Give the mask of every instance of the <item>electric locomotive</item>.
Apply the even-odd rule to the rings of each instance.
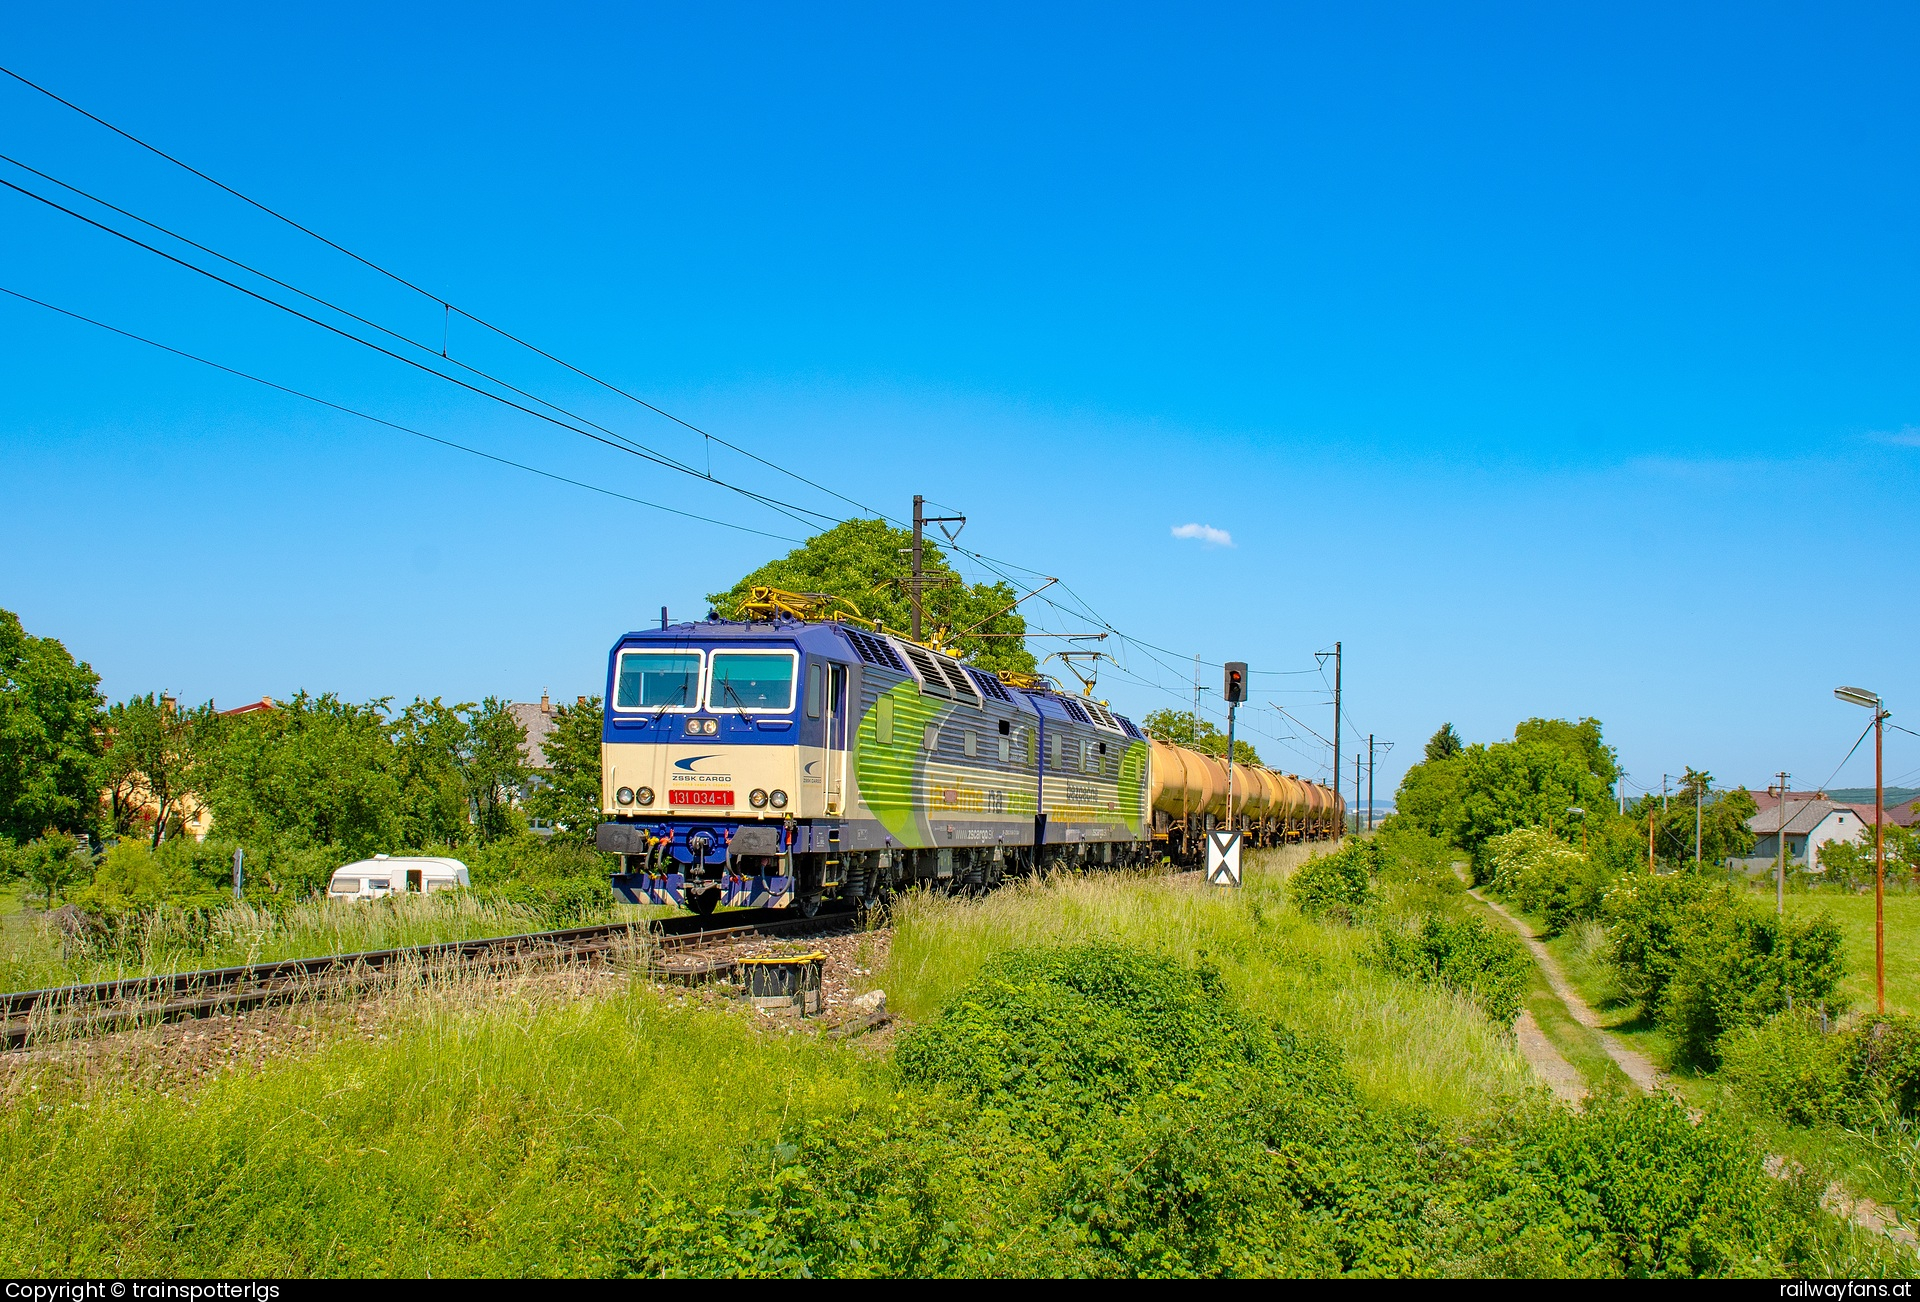
[[[1149,739],[1132,721],[1089,698],[1064,695],[1039,676],[988,674],[940,649],[836,618],[806,618],[827,608],[807,595],[755,590],[751,618],[668,624],[622,636],[609,656],[602,758],[602,821],[595,844],[622,857],[612,888],[626,902],[679,905],[704,914],[722,904],[815,910],[830,898],[867,899],[918,883],[953,889],[989,887],[1002,878],[1052,866],[1122,866],[1193,853],[1204,829],[1229,816],[1270,836],[1327,834],[1326,820],[1278,820],[1261,771],[1236,764],[1234,810],[1214,798],[1208,774],[1225,763]]]

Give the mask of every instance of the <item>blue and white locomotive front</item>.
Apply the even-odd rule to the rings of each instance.
[[[602,821],[595,841],[601,850],[622,855],[622,871],[612,879],[616,896],[632,903],[672,904],[705,913],[720,905],[787,907],[800,902],[792,869],[796,821],[840,814],[845,763],[844,681],[823,670],[839,642],[833,630],[799,623],[735,624],[715,621],[630,633],[617,642],[609,658],[602,756]]]

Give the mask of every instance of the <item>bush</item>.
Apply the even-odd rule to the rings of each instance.
[[[1429,913],[1416,933],[1388,926],[1379,935],[1373,957],[1375,964],[1397,975],[1439,985],[1471,996],[1496,1023],[1511,1024],[1517,1015],[1531,977],[1532,961],[1521,941],[1504,928],[1496,928],[1476,917],[1451,918]]]
[[[614,859],[582,845],[547,841],[528,833],[465,852],[463,859],[469,866],[472,888],[485,899],[536,910],[548,927],[557,928],[590,924],[610,916],[613,904],[610,880]]]
[[[812,1119],[792,1140],[742,1157],[743,1179],[729,1188],[655,1200],[629,1216],[623,1269],[647,1275],[973,1276],[1679,1276],[1781,1273],[1800,1263],[1816,1239],[1819,1211],[1767,1177],[1749,1138],[1712,1118],[1696,1126],[1682,1105],[1665,1097],[1595,1101],[1583,1112],[1529,1104],[1461,1133],[1444,1133],[1420,1113],[1368,1106],[1328,1045],[1250,1020],[1232,1009],[1211,974],[1120,946],[1006,953],[899,1045],[900,1092],[892,1106]]]
[[[1740,1093],[1794,1125],[1840,1124],[1872,1119],[1883,1110],[1910,1120],[1920,1113],[1920,1024],[1910,1017],[1873,1017],[1827,1032],[1813,1011],[1803,1008],[1777,1015],[1765,1023],[1737,1028],[1724,1037],[1719,1048],[1723,1073]]]
[[[1542,917],[1551,933],[1559,933],[1574,923],[1598,916],[1610,876],[1577,850],[1546,831],[1526,827],[1492,839],[1486,844],[1493,890],[1526,911]]]
[[[1680,1060],[1709,1068],[1718,1062],[1718,1041],[1735,1028],[1754,1025],[1796,1003],[1812,1006],[1831,999],[1844,974],[1841,931],[1825,913],[1803,921],[1783,921],[1771,912],[1762,912],[1724,886],[1688,875],[1665,877],[1633,875],[1621,879],[1605,899],[1610,959],[1620,973],[1624,989],[1673,1037]]]
[[[1287,881],[1288,894],[1302,914],[1317,918],[1333,917],[1352,923],[1369,900],[1372,871],[1380,859],[1380,848],[1372,842],[1351,839],[1337,851],[1311,860],[1295,872]]]

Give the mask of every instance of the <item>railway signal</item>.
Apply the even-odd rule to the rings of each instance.
[[[1240,860],[1241,837],[1238,830],[1234,788],[1236,717],[1237,705],[1247,699],[1247,666],[1245,662],[1227,662],[1224,667],[1222,696],[1228,707],[1227,747],[1225,756],[1227,772],[1227,820],[1225,829],[1209,832],[1207,852],[1207,879],[1210,884],[1238,887],[1241,883]]]

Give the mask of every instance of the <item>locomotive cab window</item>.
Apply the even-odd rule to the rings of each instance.
[[[712,653],[707,698],[708,708],[717,711],[739,711],[745,713],[783,713],[792,710],[794,702],[794,682],[797,657],[794,652],[752,652],[716,651]]]
[[[658,652],[623,651],[619,657],[614,704],[616,709],[639,710],[645,709],[692,710],[698,706],[702,659],[700,652]]]
[[[806,716],[811,719],[821,718],[822,685],[823,667],[818,662],[808,666],[806,693]]]

